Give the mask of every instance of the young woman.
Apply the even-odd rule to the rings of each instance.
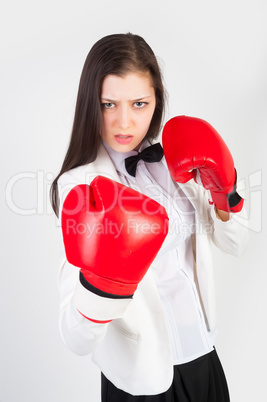
[[[85,62],[80,82],[71,139],[63,165],[51,188],[52,204],[62,227],[64,249],[59,278],[61,300],[60,307],[60,328],[63,341],[77,355],[92,354],[92,358],[102,372],[102,401],[176,402],[225,402],[230,400],[224,373],[214,347],[216,332],[210,242],[214,243],[225,252],[237,255],[245,248],[247,234],[244,227],[232,217],[242,209],[243,201],[235,191],[236,174],[231,156],[222,139],[209,124],[199,119],[182,116],[170,120],[164,128],[163,139],[165,158],[161,146],[153,143],[161,128],[164,108],[164,90],[157,60],[149,45],[139,36],[128,33],[110,35],[99,40],[92,48]]]

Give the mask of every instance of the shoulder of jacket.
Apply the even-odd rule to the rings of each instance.
[[[100,175],[105,176],[118,181],[118,176],[115,167],[112,162],[108,154],[103,145],[101,145],[98,152],[97,158],[93,161],[85,165],[79,166],[75,168],[71,169],[60,176],[58,180],[58,186],[74,185],[83,184],[89,184],[96,176]]]
[[[89,164],[85,165],[84,165],[73,168],[66,172],[62,174],[58,180],[58,184],[61,185],[68,184],[72,183],[81,184],[81,182],[84,182],[83,179],[88,169]]]

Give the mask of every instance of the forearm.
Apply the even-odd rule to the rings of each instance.
[[[217,218],[224,222],[227,222],[230,218],[230,213],[222,210],[219,210],[215,205],[214,210],[215,208],[215,213]]]

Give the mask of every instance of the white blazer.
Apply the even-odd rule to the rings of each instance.
[[[61,298],[60,305],[60,329],[62,337],[67,346],[75,353],[81,355],[92,353],[92,359],[109,380],[117,387],[133,395],[150,395],[162,393],[170,387],[173,377],[173,368],[171,347],[161,302],[153,276],[149,270],[139,285],[132,299],[109,299],[98,296],[83,288],[79,281],[79,269],[68,263],[63,252],[59,275],[59,285]],[[211,242],[215,243],[223,251],[237,256],[242,253],[246,246],[248,235],[247,229],[232,216],[228,222],[223,222],[216,218],[213,207],[209,206],[207,192],[200,186],[191,181],[185,184],[179,184],[195,208],[196,233],[192,239],[195,260],[196,282],[209,330],[214,330],[216,324],[215,303],[211,249]],[[90,164],[72,169],[61,176],[58,182],[61,209],[65,197],[72,187],[85,183],[89,184],[96,176],[101,175],[120,182],[115,168],[105,148],[101,146],[96,160]],[[77,309],[87,316],[99,320],[107,320],[112,319],[111,323],[103,324],[93,323],[82,316]]]

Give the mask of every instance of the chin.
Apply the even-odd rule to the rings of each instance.
[[[111,148],[118,152],[125,153],[129,152],[133,150],[138,150],[139,146],[139,143],[138,145],[134,144],[126,144],[122,145],[117,143],[111,143],[113,144],[109,144]]]

